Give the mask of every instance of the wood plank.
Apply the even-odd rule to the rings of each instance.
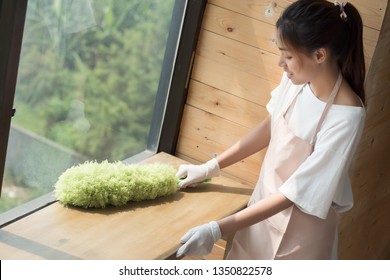
[[[233,0],[208,0],[209,4],[212,4],[247,16],[255,19],[269,23],[274,25],[284,9],[292,3],[290,1],[282,0],[239,0],[241,1]]]
[[[266,80],[272,81],[274,83],[279,83],[281,78],[282,70],[278,65],[279,55],[274,54],[248,45],[205,30],[203,30],[200,35],[197,48],[197,55],[213,60],[218,63],[250,74]]]
[[[222,65],[218,62],[211,59],[196,55],[194,61],[194,65],[191,78],[195,80],[213,87],[255,103],[264,106],[268,103],[270,97],[270,93],[275,87],[276,89],[278,83],[264,79],[254,75],[226,65]],[[280,80],[281,78],[281,73],[280,74]]]
[[[350,0],[349,2],[353,4],[358,10],[361,15],[364,25],[370,28],[376,29],[377,31],[381,30],[386,9],[388,4],[388,0],[377,0],[373,1],[361,0]]]
[[[389,49],[390,41],[390,9],[388,6],[382,28],[366,81],[366,96],[367,103],[366,107],[367,115],[364,133],[351,169],[351,175],[353,186],[355,205],[352,210],[344,214],[340,227],[340,258],[345,259],[390,259],[390,227],[388,215],[390,208],[390,163],[389,159],[390,151],[389,145],[390,137],[390,112],[388,108],[390,104],[390,98],[388,92],[390,85],[389,69],[390,65]],[[374,0],[369,3],[375,6]]]
[[[197,143],[197,145],[193,145],[192,149],[197,150],[201,153],[203,158],[208,160],[231,146],[249,132],[250,128],[242,126],[202,110],[186,105],[184,109],[183,123],[181,125],[180,133],[182,137],[187,137]],[[259,154],[254,154],[253,158],[261,161],[263,157]],[[180,144],[177,145],[180,151]]]
[[[104,209],[87,209],[72,207],[65,207],[57,202],[46,207],[22,219],[4,227],[0,231],[0,256],[1,260],[24,258],[46,258],[52,256],[67,258],[114,260],[121,259],[164,259],[174,254],[180,246],[179,239],[188,230],[193,227],[225,216],[236,212],[245,206],[252,191],[251,187],[221,176],[213,179],[211,183],[203,184],[195,189],[191,188],[179,191],[171,196],[143,202],[131,203],[123,207],[108,207]],[[176,168],[186,162],[169,155],[161,153],[144,162],[162,162],[170,164]],[[17,246],[18,240],[23,240],[23,246]],[[21,255],[20,250],[26,251]]]
[[[273,24],[275,23],[284,9],[294,1],[292,0],[239,0],[241,1],[233,0],[209,0],[208,2],[211,4],[228,9],[247,16]],[[388,1],[384,0],[366,1],[368,0],[350,0],[349,2],[353,4],[360,12],[365,26],[379,30],[381,29],[382,24]]]
[[[202,27],[206,30],[238,41],[267,51],[278,55],[281,54],[275,43],[276,30],[275,25],[254,19],[238,13],[212,5],[207,5],[207,7],[204,16]]]
[[[244,135],[249,132],[248,128],[236,124],[209,113],[190,106],[185,106],[185,108],[177,148],[177,153],[183,154],[200,162],[205,162],[230,147]],[[252,183],[254,185],[257,181],[262,161],[264,157],[265,151],[262,151],[225,169],[225,171],[233,176]]]
[[[244,126],[250,128],[254,127],[256,125],[268,115],[268,112],[264,106],[260,106],[254,103],[217,89],[194,80],[192,80],[189,87],[187,100],[187,104],[200,109],[211,113],[220,117]]]
[[[228,169],[222,169],[221,171],[221,175],[222,175],[233,180],[244,184],[247,185],[253,186],[254,189],[255,183],[255,182],[248,181],[247,178],[240,178],[235,176],[228,172],[230,170]],[[193,158],[188,156],[177,151],[176,152],[175,156],[184,160],[190,163],[195,164],[201,164],[205,162],[203,161],[196,160]]]
[[[228,167],[224,168],[223,173],[227,178],[231,178],[238,182],[245,183],[254,187],[258,179],[260,171],[262,161],[257,160],[252,157],[249,157]],[[190,134],[184,134],[180,139],[176,153],[181,158],[187,157],[193,159],[192,161],[203,163],[212,158],[205,155],[212,154],[217,154],[215,149],[211,146],[207,146],[205,143],[201,142],[197,139],[192,139]]]
[[[390,195],[383,196],[374,203],[362,214],[356,215],[353,210],[342,218],[340,229],[340,244],[343,244],[340,248],[340,255],[347,259],[368,259],[372,260],[379,259],[389,259],[390,255],[390,244],[389,240],[390,232],[390,225],[388,217],[388,202],[390,199]]]
[[[225,9],[212,5],[208,5],[206,9],[202,27],[206,30],[213,32],[226,37],[252,46],[274,54],[279,55],[280,53],[275,43],[275,26],[271,24],[263,22],[230,10]],[[363,31],[363,42],[365,50],[365,55],[369,62],[372,58],[379,35],[379,30],[370,27],[364,26]]]
[[[370,61],[372,58],[374,54],[375,48],[376,47],[379,36],[379,31],[371,28],[365,27],[363,29],[363,37],[364,53],[365,57]],[[367,66],[367,70],[369,67],[369,63]]]

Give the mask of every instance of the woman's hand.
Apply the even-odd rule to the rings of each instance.
[[[222,237],[220,229],[218,223],[214,221],[191,229],[179,240],[183,244],[179,249],[176,255],[178,258],[184,255],[191,256],[201,256],[208,255],[211,251],[215,243]]]
[[[203,164],[199,165],[182,165],[180,166],[176,175],[177,178],[182,179],[178,185],[179,188],[184,188],[188,186],[193,186],[200,182],[213,177],[219,176],[220,172],[218,161],[214,158]]]

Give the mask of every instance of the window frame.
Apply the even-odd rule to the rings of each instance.
[[[2,184],[7,150],[11,119],[14,113],[13,104],[18,71],[19,63],[24,27],[27,5],[27,0],[17,0],[13,1],[0,1],[0,42],[2,42],[0,45],[0,177],[1,181],[0,186],[0,196],[1,194]]]
[[[187,95],[189,77],[192,70],[193,60],[207,0],[176,0],[174,5],[173,12],[161,74],[154,107],[151,125],[147,142],[146,149],[142,152],[126,159],[122,162],[129,164],[139,162],[159,152],[165,152],[171,154],[175,153],[180,127],[181,120]],[[7,44],[0,44],[0,120],[5,120],[0,122],[0,196],[4,172],[11,118],[14,112],[13,105],[23,33],[28,0],[22,0],[4,1],[0,0],[0,41]],[[56,200],[53,192],[46,194],[0,214],[0,228],[39,210],[55,202]],[[180,12],[182,16],[173,16]]]

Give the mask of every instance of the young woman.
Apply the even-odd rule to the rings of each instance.
[[[338,213],[349,210],[353,204],[351,187],[348,175],[348,170],[362,132],[365,118],[363,85],[365,74],[362,37],[362,20],[356,8],[351,3],[333,3],[323,0],[299,0],[288,6],[276,23],[277,45],[281,52],[279,64],[285,72],[279,86],[273,90],[267,108],[270,115],[242,139],[226,151],[202,165],[181,165],[176,176],[184,179],[179,186],[183,188],[219,174],[219,170],[232,164],[264,148],[268,147],[257,184],[251,197],[247,208],[223,219],[193,228],[180,240],[183,244],[176,255],[207,255],[221,235],[235,234],[227,259],[331,259],[336,257]]]

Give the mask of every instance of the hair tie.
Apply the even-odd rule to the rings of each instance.
[[[347,1],[340,3],[338,1],[334,1],[334,5],[337,6],[339,6],[340,10],[340,17],[343,21],[347,21],[347,15],[344,10],[345,5],[348,3]]]

